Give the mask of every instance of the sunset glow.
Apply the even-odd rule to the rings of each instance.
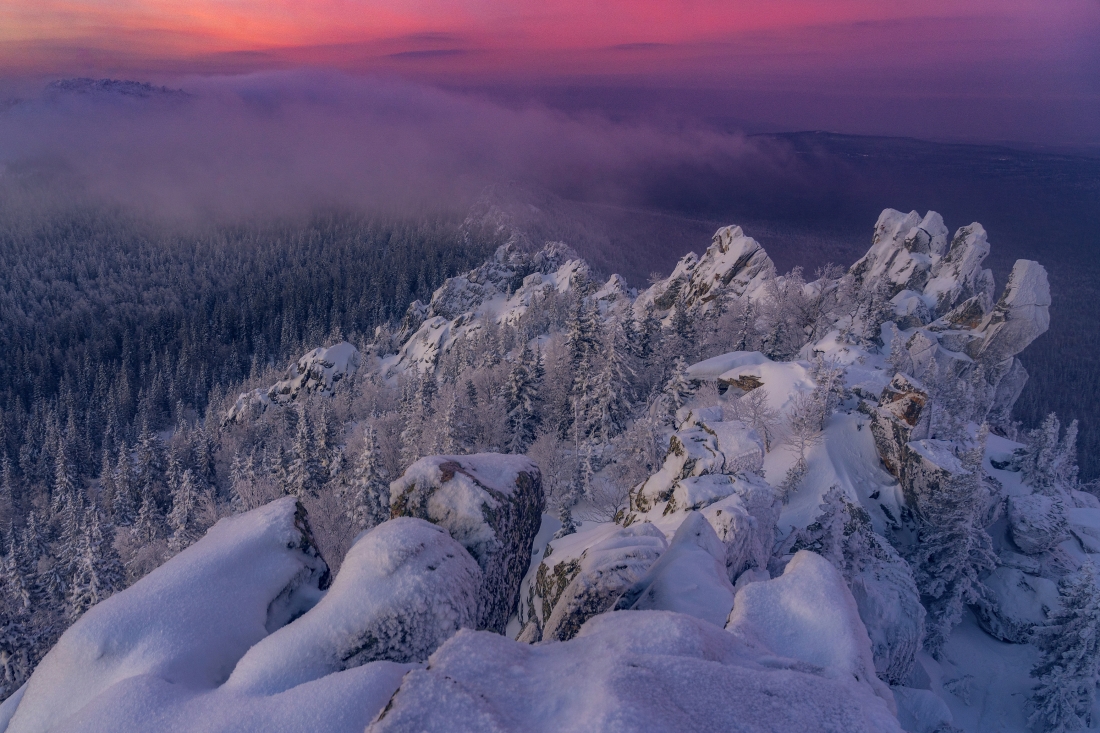
[[[197,0],[191,3],[162,0],[12,0],[0,7],[0,67],[8,73],[84,73],[150,69],[171,73],[250,70],[295,65],[321,65],[359,71],[396,70],[447,76],[472,73],[505,77],[511,74],[688,74],[701,77],[736,75],[747,68],[798,70],[816,65],[929,64],[994,57],[1038,56],[1070,46],[1098,27],[1098,5],[1072,0],[1054,10],[1027,2],[873,2],[869,0],[809,0],[728,2],[716,0],[582,2],[574,0],[519,5],[501,0],[425,0],[393,4],[374,0],[319,0],[307,3],[284,0]]]

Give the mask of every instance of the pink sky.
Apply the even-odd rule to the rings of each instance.
[[[79,75],[164,80],[191,74],[236,73],[307,66],[334,68],[356,73],[381,73],[453,85],[608,84],[795,94],[829,94],[834,101],[847,97],[894,99],[931,97],[1060,110],[1061,137],[1074,138],[1077,109],[1085,120],[1100,108],[1100,1],[1096,0],[632,0],[403,0],[194,0],[6,0],[0,4],[0,79],[35,79]]]

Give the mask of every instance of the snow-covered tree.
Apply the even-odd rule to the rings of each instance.
[[[170,550],[177,553],[197,540],[201,530],[198,514],[201,497],[196,487],[193,473],[189,468],[183,471],[172,495],[172,508],[167,517],[167,521],[170,532],[168,540]]]
[[[730,410],[734,418],[740,420],[754,429],[764,442],[765,450],[770,451],[776,440],[780,423],[780,414],[769,406],[769,395],[764,387],[757,387],[739,397],[730,404]]]
[[[1076,488],[1078,470],[1077,466],[1076,445],[1078,429],[1076,419],[1070,424],[1062,435],[1060,421],[1054,413],[1050,413],[1038,429],[1029,431],[1025,436],[1025,446],[1018,456],[1018,462],[1027,482],[1042,493],[1052,495]]]
[[[349,480],[345,485],[342,498],[346,515],[355,526],[361,529],[368,529],[390,518],[389,487],[384,470],[381,465],[377,437],[373,428],[368,425],[364,429],[362,447],[357,457]]]
[[[633,378],[636,372],[631,363],[626,334],[621,321],[617,320],[611,324],[604,341],[603,362],[597,375],[590,399],[591,409],[588,417],[589,423],[587,433],[592,440],[605,443],[617,436],[625,429],[633,399]]]
[[[982,457],[984,453],[986,430],[984,426],[977,440],[960,455],[962,471],[947,478],[937,490],[923,497],[916,508],[920,521],[917,541],[912,548],[910,561],[914,569],[914,575],[928,614],[926,649],[938,658],[951,631],[962,619],[966,606],[976,601],[984,591],[979,577],[996,567],[997,560],[992,548],[992,540],[982,524],[989,495],[985,485]]]
[[[1039,681],[1029,701],[1029,723],[1045,733],[1061,733],[1093,727],[1092,713],[1100,680],[1100,591],[1095,580],[1095,568],[1087,562],[1079,571],[1063,578],[1059,584],[1060,605],[1049,614],[1048,623],[1035,628],[1033,637],[1042,654],[1041,660],[1030,673]]]
[[[539,365],[540,356],[530,349],[529,344],[525,342],[510,372],[506,391],[509,429],[508,448],[510,452],[523,454],[534,440],[541,420],[540,402],[541,372]]]
[[[114,491],[112,498],[111,511],[114,523],[119,526],[131,526],[136,518],[136,508],[134,498],[134,477],[132,464],[128,448],[123,442],[119,447],[117,459],[114,465],[112,474]]]
[[[121,562],[108,539],[100,520],[98,511],[91,511],[89,515],[87,524],[80,540],[78,553],[67,598],[69,618],[76,621],[90,607],[103,600],[122,588],[124,580]]]
[[[323,468],[317,454],[316,444],[311,424],[306,411],[302,408],[298,413],[298,418],[293,457],[288,468],[286,490],[291,494],[302,500],[316,495],[323,482]]]
[[[691,383],[687,376],[686,371],[688,366],[687,362],[682,355],[678,355],[674,360],[669,378],[665,383],[661,393],[664,408],[663,412],[669,422],[674,422],[676,412],[686,404],[693,391]]]

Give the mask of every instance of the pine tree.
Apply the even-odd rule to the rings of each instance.
[[[962,471],[943,482],[938,491],[921,499],[917,508],[920,519],[920,526],[910,561],[914,569],[914,576],[928,612],[928,634],[924,647],[938,658],[951,631],[961,620],[967,605],[976,601],[984,591],[979,579],[982,574],[995,568],[997,561],[992,549],[992,541],[982,524],[988,493],[984,483],[984,472],[981,461],[984,453],[986,430],[983,426],[977,441],[961,457]]]
[[[1038,429],[1029,431],[1025,437],[1025,447],[1018,456],[1018,462],[1026,481],[1043,494],[1054,495],[1076,487],[1077,480],[1076,445],[1078,429],[1076,419],[1069,425],[1063,437],[1060,422],[1054,413],[1050,413]]]
[[[1043,655],[1031,673],[1039,682],[1029,701],[1029,724],[1049,733],[1062,733],[1092,726],[1091,714],[1100,677],[1100,592],[1095,579],[1095,569],[1089,562],[1080,571],[1065,578],[1059,583],[1060,605],[1050,614],[1048,623],[1033,630],[1034,642]]]
[[[122,565],[113,547],[107,539],[100,521],[98,512],[92,511],[89,515],[89,519],[79,543],[79,550],[67,599],[70,620],[75,621],[92,606],[107,598],[122,587],[123,581]]]

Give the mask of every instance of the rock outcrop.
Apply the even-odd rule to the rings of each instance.
[[[421,459],[409,467],[402,476],[391,484],[390,503],[393,517],[410,516],[427,520],[442,527],[473,556],[484,574],[479,597],[478,628],[503,633],[516,606],[521,582],[527,570],[533,541],[539,530],[544,504],[540,471],[537,466],[524,456],[496,454],[477,454],[460,456],[434,456]]]
[[[12,731],[44,731],[58,728],[110,688],[124,688],[134,680],[147,679],[194,689],[209,689],[223,682],[249,648],[314,606],[329,583],[329,570],[316,549],[304,509],[289,496],[248,513],[219,521],[203,538],[125,590],[96,605],[71,626],[39,664],[28,684],[8,729]]]
[[[289,367],[283,379],[266,389],[257,389],[240,394],[235,403],[223,418],[223,423],[246,420],[262,414],[272,403],[285,404],[294,400],[302,393],[316,392],[330,397],[341,380],[354,376],[361,366],[362,358],[357,348],[348,342],[341,342],[330,347],[313,349]]]

